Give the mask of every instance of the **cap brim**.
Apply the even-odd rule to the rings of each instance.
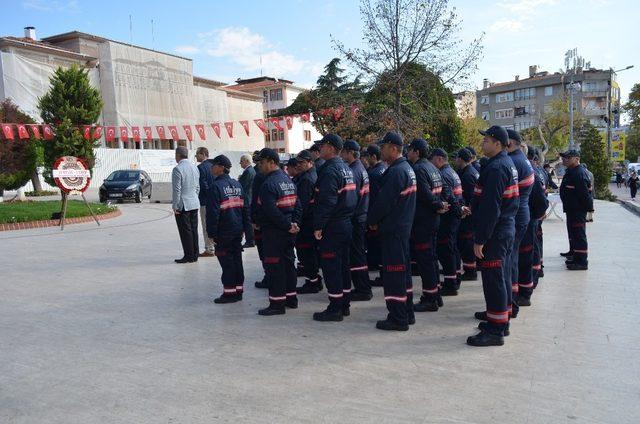
[[[478,130],[480,134],[484,136],[488,135],[487,132],[488,131]]]

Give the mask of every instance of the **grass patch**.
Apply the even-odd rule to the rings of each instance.
[[[21,202],[0,203],[0,223],[8,223],[23,222],[45,220],[50,220],[53,213],[61,212],[61,201],[27,201]],[[75,200],[69,200],[66,214],[66,218],[89,216],[91,215],[83,201]],[[102,215],[113,211],[118,208],[98,203],[93,203],[89,203],[95,215]]]

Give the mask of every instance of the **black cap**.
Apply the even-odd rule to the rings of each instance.
[[[313,161],[313,158],[310,153],[309,150],[303,150],[298,153],[297,158],[298,160]]]
[[[464,147],[473,155],[471,156],[477,156],[476,150],[471,146],[466,146],[468,147]]]
[[[224,155],[219,155],[209,161],[213,165],[217,165],[222,166],[225,168],[230,169],[232,166],[230,159]]]
[[[431,151],[430,156],[431,157],[439,156],[444,158],[448,158],[448,154],[447,153],[444,149],[440,148],[436,148]]]
[[[479,133],[484,136],[488,135],[492,137],[501,142],[502,146],[507,146],[508,142],[509,136],[505,128],[500,126],[494,125],[485,131],[479,130]]]
[[[412,140],[408,147],[410,149],[418,151],[425,150],[427,150],[429,146],[426,140],[419,138],[417,138]]]
[[[362,156],[374,156],[379,159],[381,156],[380,146],[373,144],[372,145],[368,145],[366,149],[362,152]]]
[[[286,166],[290,167],[294,167],[298,165],[299,161],[297,158],[293,157],[287,161]]]
[[[360,146],[356,141],[352,140],[346,140],[343,144],[343,148],[344,150],[348,150],[358,152],[360,151]]]
[[[574,149],[570,149],[566,151],[559,154],[563,158],[580,157],[580,153],[576,150]]]
[[[343,146],[343,141],[340,136],[336,135],[338,134],[333,134],[329,133],[324,136],[321,140],[316,143],[319,145],[329,144],[331,145],[338,150],[342,150]]]
[[[388,144],[392,144],[398,146],[403,146],[403,142],[402,138],[398,133],[393,131],[388,131],[385,135],[382,140],[378,141],[378,144],[381,145]]]
[[[276,164],[279,164],[280,160],[279,161],[279,156],[275,150],[268,148],[264,148],[259,152],[257,160],[259,161],[265,159],[273,160]]]
[[[461,148],[457,153],[457,157],[464,161],[465,162],[470,162],[472,159],[472,155],[470,151],[466,148]]]
[[[532,146],[530,146],[528,147],[527,158],[530,160],[535,160],[539,158],[539,156],[538,149]]]
[[[507,132],[509,139],[514,140],[515,140],[518,145],[520,145],[522,142],[521,136],[520,136],[519,132],[516,131],[511,129],[507,129]]]
[[[312,151],[319,152],[320,148],[320,140],[317,140],[313,142],[315,143],[307,150]]]

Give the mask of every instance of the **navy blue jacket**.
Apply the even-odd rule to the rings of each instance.
[[[529,198],[529,206],[531,219],[540,219],[544,216],[549,205],[546,193],[544,182],[540,173],[534,167],[535,180]]]
[[[205,206],[207,201],[208,191],[213,185],[213,176],[211,173],[211,169],[212,165],[208,161],[204,161],[197,166],[199,173],[199,183],[200,189],[198,194],[200,206]]]
[[[475,243],[483,245],[493,236],[503,234],[513,236],[515,231],[515,217],[519,207],[517,171],[512,161],[505,151],[502,151],[495,156],[488,159],[481,169],[480,175],[474,193],[474,200],[472,204],[472,212]]]
[[[471,164],[478,172],[479,173],[481,169],[481,165],[479,161],[478,160],[474,160]]]
[[[319,173],[320,168],[324,165],[326,161],[324,159],[320,158],[319,158],[314,161],[314,167],[316,168],[316,172]]]
[[[410,237],[416,206],[416,195],[417,189],[415,173],[406,158],[400,157],[389,166],[383,175],[381,183],[381,187],[375,202],[370,206],[367,223],[371,225],[378,225],[378,230],[381,236],[396,234],[402,237]]]
[[[353,173],[354,183],[356,184],[357,202],[353,217],[356,222],[365,223],[367,219],[367,215],[369,204],[369,200],[370,184],[368,174],[361,161],[357,159],[350,164],[349,166]]]
[[[413,168],[416,178],[417,189],[416,198],[416,209],[414,219],[414,223],[419,224],[428,224],[435,227],[439,219],[439,215],[437,211],[443,208],[442,193],[443,183],[440,172],[431,162],[426,159],[420,159],[413,164]]]
[[[346,219],[351,219],[355,211],[358,199],[352,170],[349,167],[340,157],[335,157],[326,161],[318,171],[318,178],[316,184],[314,199],[313,226],[314,231],[322,230],[328,225],[334,222]]]
[[[206,230],[209,237],[215,239],[241,237],[243,232],[244,224],[244,215],[242,211],[244,204],[243,190],[239,182],[233,179],[227,174],[223,174],[213,179],[213,183],[208,193],[206,203]]]
[[[313,167],[308,170],[300,174],[294,179],[297,189],[297,193],[301,209],[301,221],[304,226],[307,222],[310,224],[313,217],[313,198],[315,186],[317,179],[317,175]]]
[[[529,198],[535,178],[533,169],[525,154],[519,148],[508,154],[515,166],[518,173],[519,203],[519,208],[516,217],[516,225],[527,225],[530,219],[529,202]]]
[[[256,204],[260,189],[265,180],[265,175],[260,172],[256,172],[255,176],[253,180],[252,187],[251,205],[250,212],[251,222],[257,225],[257,219],[256,214],[257,208],[257,204]]]
[[[297,197],[296,186],[286,173],[279,168],[266,175],[265,179],[260,188],[256,203],[256,216],[257,222],[261,229],[271,228],[283,231],[288,233],[292,223],[300,224],[300,204]]]
[[[473,199],[474,194],[474,190],[479,177],[479,173],[477,169],[471,164],[469,164],[459,172],[461,182],[462,190],[462,195],[465,206],[470,206]]]
[[[563,205],[564,212],[569,213],[585,213],[593,210],[593,204],[592,189],[590,179],[583,166],[580,164],[572,169],[568,168],[567,169],[561,183],[560,190],[560,195]]]
[[[548,186],[548,175],[544,169],[540,166],[532,164],[534,171],[538,177],[541,181],[543,185],[546,194],[546,190]]]
[[[369,204],[373,203],[380,189],[381,179],[386,169],[386,164],[381,161],[376,164],[368,169],[367,171],[369,178],[369,183],[370,187],[369,192]]]
[[[464,204],[464,200],[462,196],[463,192],[462,188],[461,181],[458,175],[449,164],[445,164],[440,170],[443,182],[443,200],[449,203],[450,208],[446,215],[452,215],[456,217],[461,217],[462,213],[462,207]]]

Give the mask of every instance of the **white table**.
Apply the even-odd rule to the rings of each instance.
[[[561,204],[561,201],[559,193],[550,193],[549,195],[548,193],[549,208],[545,216],[545,219],[549,217],[552,213],[558,218],[562,221],[564,220],[562,216],[556,211],[556,207],[560,204]]]

